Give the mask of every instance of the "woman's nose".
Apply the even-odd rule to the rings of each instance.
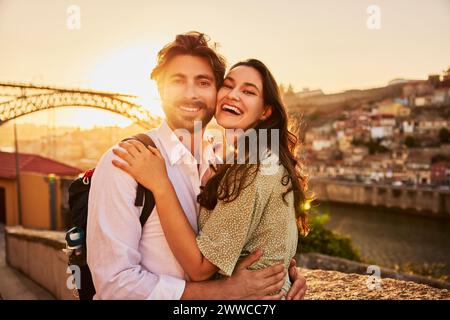
[[[229,99],[234,100],[238,100],[240,99],[239,95],[239,91],[235,88],[231,90],[230,90],[227,95]]]

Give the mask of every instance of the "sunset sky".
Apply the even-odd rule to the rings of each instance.
[[[149,79],[149,73],[156,60],[156,52],[178,33],[194,30],[205,32],[215,41],[220,43],[220,50],[231,64],[239,60],[254,57],[264,61],[270,68],[279,82],[292,84],[297,92],[306,87],[331,93],[349,89],[382,86],[394,78],[425,79],[431,73],[440,73],[450,66],[450,0],[415,1],[391,0],[355,0],[333,1],[276,0],[183,1],[173,0],[157,1],[27,0],[0,0],[0,81],[33,83],[117,91],[136,94],[142,97],[139,101],[148,106],[157,114],[161,114],[154,84]],[[57,110],[59,124],[83,122],[85,126],[126,122],[103,112],[86,111],[82,113]],[[367,22],[370,15],[366,9],[371,5],[377,5],[381,11],[380,29],[368,29]],[[67,25],[68,9],[73,4],[80,8],[80,29],[70,30]],[[45,122],[49,117],[45,114],[23,117],[22,121]]]

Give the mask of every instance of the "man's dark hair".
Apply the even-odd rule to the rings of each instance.
[[[157,63],[151,74],[151,79],[155,80],[158,83],[163,75],[166,68],[171,59],[178,55],[190,55],[205,58],[209,63],[213,71],[217,89],[222,85],[226,67],[226,61],[224,57],[216,52],[216,45],[214,42],[211,46],[209,37],[202,33],[196,31],[192,31],[187,33],[177,35],[174,41],[169,43],[158,52]]]

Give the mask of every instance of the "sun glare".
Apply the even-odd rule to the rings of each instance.
[[[163,116],[160,105],[160,101],[156,85],[150,78],[150,73],[156,62],[156,57],[158,45],[153,46],[142,44],[121,49],[111,54],[99,59],[89,77],[91,88],[97,90],[111,91],[121,93],[129,94],[137,96],[133,101],[150,109],[153,114],[157,116]]]
[[[156,85],[150,78],[150,73],[156,62],[156,57],[158,50],[162,45],[158,44],[151,45],[147,44],[142,44],[119,49],[114,52],[100,56],[98,60],[93,65],[92,70],[88,75],[88,83],[81,88],[87,88],[95,90],[122,93],[136,96],[136,98],[124,98],[124,99],[141,105],[150,110],[154,116],[164,117]],[[55,124],[59,126],[74,126],[87,129],[97,126],[114,126],[125,127],[132,124],[131,120],[123,116],[96,108],[75,107],[58,108],[34,113],[22,118],[18,119],[17,123],[33,123],[37,125],[46,125]]]

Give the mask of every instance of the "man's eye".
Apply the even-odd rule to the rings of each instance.
[[[184,82],[183,81],[182,79],[176,79],[172,80],[172,83],[176,84],[180,84]]]
[[[201,81],[200,84],[202,87],[208,87],[210,84],[210,82],[206,81]]]

